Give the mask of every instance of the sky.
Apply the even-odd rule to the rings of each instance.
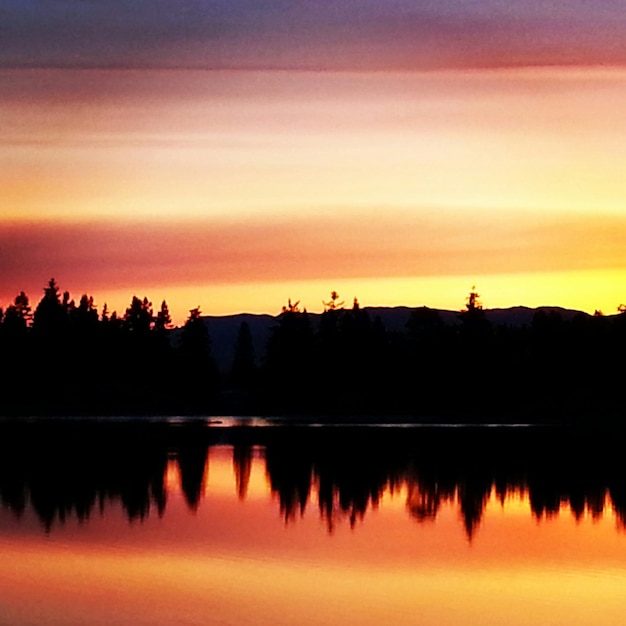
[[[557,305],[612,314],[626,298],[626,141],[626,45],[626,9],[621,1],[441,0],[266,2],[39,0],[3,0],[0,15],[0,307],[24,289],[35,304],[51,276],[77,299],[85,292],[122,313],[134,293],[158,304],[166,298],[178,324],[194,306],[209,314],[278,312],[290,297],[314,312],[334,289],[349,303],[356,296],[363,305],[424,305],[458,310],[474,284],[486,307]]]

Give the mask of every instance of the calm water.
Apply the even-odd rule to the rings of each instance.
[[[623,624],[626,611],[626,483],[619,440],[523,429],[219,428],[202,424],[64,424],[0,427],[0,624],[91,624],[437,624]]]

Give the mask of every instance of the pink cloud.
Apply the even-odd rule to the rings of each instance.
[[[396,277],[588,269],[626,266],[626,254],[620,238],[609,233],[625,232],[626,218],[583,219],[564,216],[540,223],[536,218],[517,216],[485,216],[433,213],[428,218],[383,212],[362,221],[346,217],[311,217],[298,220],[237,223],[200,221],[180,223],[128,224],[5,224],[0,235],[0,295],[5,302],[22,289],[35,295],[52,275],[63,285],[74,285],[85,291],[126,288],[140,291],[144,285],[239,284],[254,282],[323,279]]]

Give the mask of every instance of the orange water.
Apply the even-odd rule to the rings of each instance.
[[[522,490],[507,495],[502,502],[493,492],[486,500],[482,518],[469,537],[456,496],[442,501],[435,517],[415,516],[415,503],[420,501],[419,487],[408,479],[383,491],[380,501],[352,523],[339,505],[332,515],[320,515],[314,484],[303,512],[285,519],[276,496],[270,489],[262,447],[253,450],[249,476],[236,476],[232,447],[211,448],[198,509],[191,510],[181,489],[178,466],[171,460],[166,474],[167,505],[161,518],[154,510],[142,521],[129,522],[118,502],[110,501],[83,523],[71,517],[46,531],[30,507],[19,517],[4,509],[0,514],[0,623],[10,625],[52,625],[290,624],[397,624],[444,625],[623,624],[626,613],[626,539],[608,500],[600,516],[585,512],[578,520],[565,503],[557,515],[537,519],[531,512],[528,495]]]

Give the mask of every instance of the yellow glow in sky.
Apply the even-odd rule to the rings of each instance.
[[[240,284],[171,286],[147,288],[146,293],[157,306],[166,298],[175,321],[182,325],[190,308],[200,305],[202,312],[214,315],[226,315],[234,313],[265,313],[278,314],[289,297],[293,301],[299,300],[311,313],[323,310],[322,300],[327,300],[331,290],[336,289],[350,307],[355,296],[363,306],[425,306],[458,311],[465,307],[465,299],[472,285],[476,285],[485,308],[505,308],[511,306],[561,306],[592,313],[597,309],[606,314],[615,313],[618,305],[626,300],[626,270],[591,270],[585,271],[514,274],[471,275],[400,278],[318,280],[247,283]],[[106,298],[110,310],[123,311],[129,305],[132,293],[126,289],[107,291]],[[97,304],[102,306],[105,296],[97,298]]]
[[[5,96],[0,103],[5,131],[0,139],[1,226],[15,230],[4,236],[13,242],[0,290],[3,302],[24,288],[35,298],[51,275],[66,289],[90,292],[120,308],[117,293],[160,292],[180,312],[202,303],[205,313],[251,310],[276,311],[289,295],[317,303],[330,288],[359,296],[363,304],[411,304],[417,300],[432,306],[451,306],[476,282],[500,305],[535,304],[534,294],[547,294],[551,304],[613,310],[621,300],[622,283],[608,285],[626,266],[624,255],[625,142],[626,70],[552,68],[415,72],[182,71],[1,70],[0,81]],[[83,245],[83,232],[62,240],[58,228],[119,229],[126,238],[116,249],[115,238]],[[26,244],[28,229],[48,227],[48,237]],[[171,232],[168,247],[151,236],[152,227]],[[213,240],[198,244],[188,238],[189,225]],[[234,286],[264,285],[236,296]],[[175,293],[189,293],[188,301],[174,303]],[[559,282],[554,271],[577,279]],[[446,290],[462,276],[462,289]],[[134,249],[142,267],[126,256]]]

